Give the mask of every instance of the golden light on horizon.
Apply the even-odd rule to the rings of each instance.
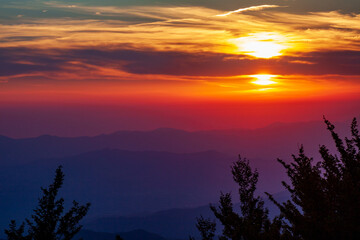
[[[260,75],[250,75],[250,77],[254,78],[257,80],[250,82],[257,85],[268,85],[274,84],[278,83],[272,80],[270,80],[278,75],[262,74],[258,74]]]
[[[266,33],[259,33],[251,34],[250,36],[238,38],[232,41],[238,48],[241,53],[252,56],[258,58],[266,58],[266,59],[282,55],[282,51],[288,47],[285,44],[285,38],[279,34],[264,32]]]

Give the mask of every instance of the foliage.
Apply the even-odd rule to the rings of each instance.
[[[216,229],[216,223],[213,221],[207,218],[206,219],[202,216],[199,217],[201,218],[197,218],[197,224],[196,226],[198,230],[199,230],[203,240],[211,240],[214,238]]]
[[[219,204],[219,207],[211,205],[210,207],[217,219],[219,220],[223,227],[222,235],[218,238],[220,239],[256,240],[279,239],[280,237],[280,229],[282,225],[282,222],[281,218],[277,218],[271,221],[268,216],[268,211],[264,206],[264,202],[259,196],[255,196],[256,185],[258,181],[258,174],[257,170],[252,170],[247,159],[242,159],[239,155],[239,159],[233,165],[231,169],[234,181],[239,185],[238,191],[240,199],[240,206],[241,214],[238,214],[233,208],[232,198],[230,193],[221,193]],[[197,227],[201,234],[203,240],[210,240],[214,239],[215,233],[215,222],[210,221],[210,219],[205,219],[201,217],[197,221]]]
[[[351,138],[345,138],[343,141],[334,130],[336,128],[328,120],[324,119],[327,128],[330,132],[336,146],[337,154],[332,154],[326,146],[322,145],[319,151],[323,160],[313,164],[313,159],[306,156],[301,146],[298,156],[293,156],[294,163],[288,164],[281,160],[277,160],[284,166],[292,184],[283,182],[284,187],[291,193],[291,200],[281,204],[274,200],[272,196],[269,194],[270,199],[278,206],[288,222],[284,227],[289,231],[294,239],[349,239],[360,239],[360,137],[357,124],[357,120],[354,118],[351,125]]]
[[[311,240],[360,239],[360,136],[356,119],[354,118],[351,125],[351,138],[341,139],[335,131],[334,125],[324,118],[325,123],[335,143],[337,154],[333,154],[325,145],[320,146],[321,160],[315,163],[313,159],[305,155],[303,145],[299,150],[299,155],[293,155],[293,161],[289,164],[279,159],[278,160],[285,169],[291,183],[281,182],[291,195],[291,199],[283,203],[277,202],[271,194],[267,193],[271,201],[279,207],[281,214],[272,220],[268,219],[268,211],[264,206],[264,201],[254,194],[258,180],[258,172],[252,170],[247,160],[239,158],[232,167],[233,180],[239,185],[240,206],[241,214],[237,214],[233,209],[232,199],[230,193],[220,194],[220,207],[210,206],[215,216],[223,226],[222,234],[219,239],[245,240],[268,239]],[[203,240],[206,235],[202,234]]]
[[[119,236],[121,235],[116,235],[116,240],[122,240],[124,239]]]
[[[5,231],[8,240],[16,240],[29,239],[23,237],[24,231],[24,224],[20,224],[22,225],[18,228],[17,229],[16,222],[13,220],[11,220],[11,223],[9,225],[9,229]]]
[[[82,227],[79,222],[88,212],[90,206],[89,202],[85,205],[80,205],[75,201],[73,201],[73,205],[69,211],[63,214],[64,210],[64,198],[57,199],[58,191],[62,187],[64,179],[64,175],[62,171],[62,167],[61,166],[56,169],[54,181],[48,188],[42,188],[43,196],[38,201],[38,206],[34,209],[34,213],[31,217],[31,220],[27,219],[25,220],[27,227],[27,234],[24,236],[25,226],[24,222],[19,228],[16,227],[16,223],[13,219],[9,225],[9,229],[5,230],[8,240],[70,240],[79,232]]]

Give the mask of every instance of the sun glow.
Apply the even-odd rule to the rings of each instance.
[[[282,55],[282,51],[288,47],[285,44],[285,38],[279,34],[271,33],[257,33],[249,36],[245,37],[238,38],[232,41],[238,48],[241,53],[252,56],[258,58],[270,58]]]
[[[259,85],[268,85],[274,84],[278,83],[272,80],[270,80],[278,75],[261,74],[259,75],[251,75],[249,76],[256,79],[256,80],[251,82],[251,83]]]

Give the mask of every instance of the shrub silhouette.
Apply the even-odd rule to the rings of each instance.
[[[240,158],[232,167],[233,180],[239,185],[240,206],[241,214],[237,214],[233,209],[231,194],[221,194],[219,207],[210,206],[215,216],[223,226],[222,234],[219,239],[245,240],[266,239],[327,240],[338,239],[360,239],[360,136],[356,118],[353,119],[351,126],[351,138],[341,139],[335,131],[334,125],[324,118],[325,123],[335,143],[337,154],[332,154],[326,146],[320,146],[321,160],[315,163],[313,159],[306,156],[302,145],[297,156],[293,155],[293,162],[288,164],[282,160],[277,159],[285,169],[291,183],[282,182],[285,188],[291,195],[291,199],[283,203],[277,202],[271,194],[266,193],[272,202],[279,207],[281,214],[271,221],[268,216],[268,211],[264,206],[264,201],[259,197],[254,195],[258,178],[257,170],[252,171],[248,161]],[[205,240],[212,240],[214,235],[211,236]],[[205,229],[197,227],[201,232]],[[198,226],[202,222],[198,220]],[[211,223],[207,219],[207,224]]]
[[[9,225],[9,229],[5,230],[8,240],[70,240],[80,231],[82,227],[79,222],[87,213],[90,206],[90,202],[85,205],[80,205],[75,201],[73,201],[73,205],[68,212],[64,213],[64,199],[62,198],[57,199],[58,190],[63,186],[64,176],[61,165],[56,170],[54,181],[48,188],[42,188],[43,196],[38,201],[38,206],[34,209],[34,213],[31,217],[31,220],[25,219],[26,225],[23,223],[17,228],[16,223],[13,219]],[[27,229],[27,234],[25,234],[25,229]]]

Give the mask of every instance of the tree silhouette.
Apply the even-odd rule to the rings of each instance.
[[[255,196],[255,192],[258,179],[258,174],[257,170],[252,170],[247,159],[242,159],[239,155],[239,158],[233,165],[231,169],[234,181],[238,184],[238,191],[240,199],[240,207],[241,215],[234,211],[231,194],[229,193],[221,193],[219,204],[219,208],[213,205],[209,206],[218,220],[219,220],[223,227],[222,234],[219,239],[255,240],[270,239],[280,239],[280,231],[282,224],[281,218],[275,218],[272,222],[268,216],[268,210],[264,206],[264,201],[259,196]],[[201,217],[197,219],[197,227],[201,234],[202,240],[212,240],[215,235],[215,222]]]
[[[9,225],[9,229],[5,231],[8,240],[17,240],[28,239],[23,236],[24,232],[24,222],[18,229],[14,220],[11,220],[11,223]]]
[[[25,223],[21,224],[19,228],[17,228],[16,223],[13,219],[9,225],[9,229],[5,230],[8,240],[70,240],[79,232],[82,227],[79,222],[87,213],[90,206],[90,202],[85,205],[80,205],[75,201],[73,201],[73,205],[69,211],[63,214],[64,208],[64,199],[62,198],[57,199],[58,191],[63,186],[64,176],[61,165],[56,170],[54,181],[48,188],[41,188],[43,195],[38,201],[38,206],[34,209],[34,213],[31,217],[31,220],[27,219],[25,220],[27,227],[27,234],[24,236],[25,228]]]
[[[282,182],[285,188],[291,195],[291,199],[283,203],[277,202],[271,194],[267,193],[271,201],[279,207],[281,214],[272,220],[268,219],[268,211],[264,206],[264,201],[259,197],[254,195],[258,178],[258,172],[252,170],[247,160],[239,158],[232,167],[233,180],[239,185],[240,206],[241,214],[234,212],[232,200],[230,193],[220,194],[220,207],[210,206],[215,216],[223,226],[222,234],[218,239],[246,240],[269,239],[310,240],[337,240],[342,239],[351,240],[360,239],[360,136],[356,118],[353,119],[351,126],[351,138],[341,139],[335,131],[334,125],[324,118],[325,123],[335,143],[337,154],[333,154],[325,145],[320,146],[321,159],[317,162],[305,155],[303,146],[300,147],[298,155],[292,155],[294,161],[289,164],[279,159],[278,160],[285,169],[291,183]],[[209,227],[201,230],[206,230],[210,233]],[[202,234],[203,240],[206,235]],[[198,220],[198,225],[202,222]]]
[[[116,235],[116,236],[115,240],[122,240],[124,239],[119,236],[121,235]]]
[[[278,158],[278,160],[284,167],[290,180],[290,184],[283,182],[284,187],[288,190],[291,195],[291,200],[281,204],[274,200],[273,196],[268,194],[270,198],[278,207],[287,220],[287,222],[283,227],[290,232],[293,239],[326,239],[330,240],[334,239],[360,239],[360,137],[356,118],[353,119],[351,126],[351,138],[341,139],[338,134],[334,131],[335,127],[328,120],[324,118],[325,124],[330,132],[336,146],[337,154],[332,154],[326,146],[322,145],[319,150],[322,159],[315,164],[313,159],[306,156],[302,146],[297,157],[293,155],[293,163],[288,164]]]
[[[198,230],[199,230],[203,240],[213,240],[213,239],[215,236],[216,227],[216,223],[210,219],[206,218],[203,217],[203,216],[199,216],[201,217],[197,218],[197,224],[196,226]]]

